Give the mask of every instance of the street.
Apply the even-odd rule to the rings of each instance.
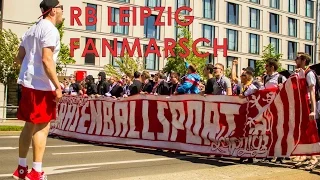
[[[320,170],[310,173],[303,170],[293,169],[289,168],[289,163],[282,165],[270,163],[262,163],[258,162],[252,165],[238,164],[237,158],[223,158],[217,159],[184,153],[178,154],[163,152],[159,152],[155,150],[106,145],[94,145],[56,138],[50,137],[47,142],[47,147],[44,159],[44,170],[47,175],[49,180],[60,180],[64,179],[75,180],[100,179],[173,179],[249,179],[298,179],[311,180],[320,179]],[[0,161],[2,165],[0,169],[0,179],[12,179],[11,174],[17,166],[18,158],[18,133],[14,134],[7,133],[7,134],[0,136]],[[32,164],[32,149],[30,149],[28,159],[29,170]]]

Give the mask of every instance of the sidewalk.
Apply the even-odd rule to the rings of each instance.
[[[16,120],[5,120],[7,121],[2,122],[4,121],[0,121],[0,126],[24,126],[25,122],[24,121]]]

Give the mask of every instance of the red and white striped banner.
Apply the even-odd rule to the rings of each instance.
[[[246,99],[241,99],[235,96],[216,96],[212,95],[204,97],[199,95],[157,96],[151,95],[138,95],[119,100],[115,100],[106,97],[98,98],[73,97],[69,96],[64,97],[58,106],[58,119],[51,124],[50,133],[66,137],[87,141],[162,149],[175,150],[197,153],[239,157],[287,157],[293,155],[303,155],[320,154],[319,140],[315,121],[310,121],[308,117],[308,108],[306,83],[305,79],[300,79],[296,76],[292,76],[280,89],[260,91]]]

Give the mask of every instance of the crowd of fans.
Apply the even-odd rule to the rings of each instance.
[[[203,73],[206,77],[206,83],[202,81],[195,65],[184,62],[188,72],[183,77],[180,73],[171,72],[168,77],[161,71],[154,75],[150,75],[147,71],[124,74],[120,80],[114,75],[107,79],[105,71],[98,74],[98,82],[95,84],[93,76],[89,75],[83,82],[77,83],[74,76],[70,76],[69,80],[66,79],[62,84],[64,94],[77,95],[81,95],[97,97],[104,96],[114,98],[124,98],[138,94],[164,95],[195,94],[199,94],[204,96],[209,95],[229,95],[238,96],[243,99],[259,90],[277,88],[283,84],[290,75],[283,75],[277,72],[279,67],[276,59],[268,59],[265,67],[265,71],[261,76],[255,77],[253,68],[249,67],[242,69],[241,76],[237,76],[237,68],[238,60],[234,59],[231,70],[231,76],[227,77],[224,73],[226,68],[220,63],[214,64],[208,64],[203,68]],[[310,55],[303,53],[298,53],[296,60],[296,68],[295,72],[299,72],[301,69],[305,70],[309,94],[310,106],[310,116],[314,116],[319,119],[319,107],[316,111],[316,103],[311,99],[316,96],[316,100],[320,104],[318,91],[319,93],[319,78],[316,73],[309,68],[311,60]],[[318,159],[313,155],[307,168],[312,169],[319,163]],[[294,158],[298,165],[306,161],[307,157],[303,156]],[[253,158],[243,159],[239,159],[243,163],[253,163]],[[283,158],[275,158],[276,161],[282,162]],[[272,159],[264,159],[269,161]]]

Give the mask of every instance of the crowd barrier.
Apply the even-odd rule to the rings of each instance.
[[[287,157],[295,155],[314,155],[320,152],[319,138],[315,121],[309,120],[306,81],[296,76],[292,76],[280,88],[272,90],[262,90],[244,99],[234,96],[220,96],[210,95],[206,96],[196,95],[161,96],[147,95],[138,95],[118,100],[105,97],[95,98],[71,96],[65,96],[58,105],[58,118],[51,125],[50,134],[92,142],[171,150],[213,155],[219,155],[237,157],[254,157],[258,158],[273,157]]]

